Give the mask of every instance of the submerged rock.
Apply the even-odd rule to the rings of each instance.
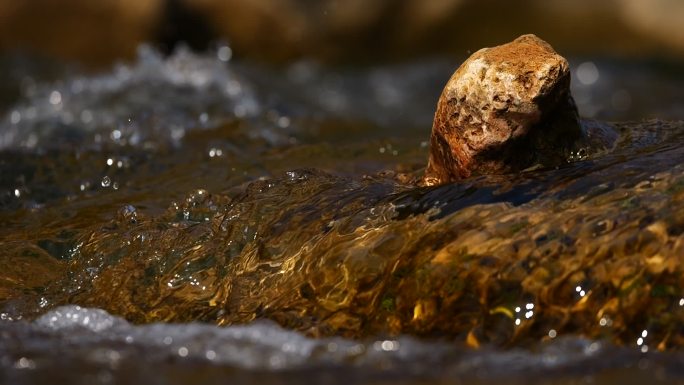
[[[556,53],[550,45],[532,34],[522,36],[511,42],[497,47],[481,49],[462,64],[447,83],[438,102],[432,129],[430,157],[423,181],[426,185],[435,185],[466,178],[474,174],[490,174],[521,170],[537,165],[547,166],[560,164],[589,143],[589,134],[582,128],[574,101],[570,93],[570,72],[567,60]],[[590,136],[595,143],[611,142],[616,139],[607,132]]]

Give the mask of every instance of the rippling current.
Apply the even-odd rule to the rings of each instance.
[[[0,381],[4,383],[300,383],[304,381],[383,383],[606,383],[683,382],[681,347],[684,343],[684,168],[681,75],[665,63],[576,59],[573,89],[580,111],[587,117],[631,122],[613,124],[622,136],[615,150],[578,157],[555,169],[476,178],[436,188],[418,188],[407,182],[421,173],[427,158],[427,140],[437,95],[457,63],[435,60],[367,68],[326,68],[305,61],[278,69],[227,60],[226,46],[216,55],[179,51],[167,58],[143,46],[136,61],[98,74],[87,74],[65,65],[22,56],[0,57],[0,223]]]

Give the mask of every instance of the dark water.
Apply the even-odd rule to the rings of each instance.
[[[437,188],[417,188],[406,182],[423,171],[433,110],[441,87],[457,64],[436,60],[370,68],[329,69],[304,62],[278,69],[222,61],[227,55],[196,55],[181,51],[167,59],[144,47],[137,61],[98,75],[84,75],[68,66],[19,57],[3,57],[0,142],[0,379],[4,383],[298,383],[311,380],[334,383],[495,383],[603,383],[684,382],[681,370],[683,336],[684,169],[681,76],[670,63],[574,60],[574,93],[584,116],[618,121],[657,117],[661,119],[614,125],[622,133],[618,147],[609,153],[592,152],[555,169],[477,178]]]

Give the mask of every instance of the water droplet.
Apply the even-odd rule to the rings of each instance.
[[[228,46],[220,46],[217,51],[217,55],[218,59],[224,62],[225,62],[229,61],[232,57],[232,49]]]
[[[227,91],[228,95],[234,97],[239,95],[242,92],[242,88],[241,83],[235,80],[230,80],[227,84],[226,89],[226,93]]]
[[[60,92],[56,90],[52,91],[49,97],[49,100],[50,104],[55,105],[57,105],[61,103],[62,101],[62,96]]]
[[[594,63],[589,61],[581,63],[577,68],[576,72],[576,76],[580,83],[584,85],[591,85],[597,82],[600,76],[599,71],[597,67]]]
[[[550,338],[554,338],[558,335],[557,334],[556,330],[552,329],[550,329],[548,333],[548,335]]]
[[[29,148],[34,148],[38,143],[38,137],[36,134],[32,133],[31,133],[27,139],[25,143],[25,146]]]
[[[221,149],[217,148],[213,148],[209,150],[209,156],[212,157],[219,157],[223,155],[223,153]]]
[[[399,349],[399,345],[398,341],[390,340],[385,340],[383,341],[382,341],[380,346],[383,351],[396,351]]]
[[[602,326],[608,326],[609,322],[609,321],[606,317],[602,317],[599,321],[599,325]]]
[[[187,357],[188,353],[189,353],[187,348],[185,347],[180,347],[178,350],[178,355],[181,357]]]
[[[131,223],[136,223],[137,221],[137,209],[132,205],[126,205],[122,207],[121,207],[118,212],[118,219],[121,221],[125,221]]]
[[[21,357],[20,359],[15,362],[14,367],[17,369],[35,369],[35,362],[25,357]]]
[[[289,127],[291,123],[290,118],[286,116],[283,116],[277,119],[277,125],[281,128],[285,128]]]
[[[107,176],[106,176],[102,178],[101,183],[102,187],[108,188],[111,184],[111,179]]]
[[[21,114],[19,111],[13,110],[10,116],[10,120],[12,124],[18,124],[21,120]]]
[[[205,357],[209,360],[214,360],[216,357],[216,352],[212,350],[207,350],[205,353]]]
[[[587,355],[592,355],[598,352],[601,348],[601,344],[598,342],[592,342],[591,344],[586,347],[585,346],[584,353]]]
[[[14,189],[14,193],[15,197],[19,198],[21,195],[21,191],[18,189]]]
[[[183,127],[177,126],[172,126],[170,131],[171,137],[174,141],[178,141],[182,139],[185,135],[185,130]]]

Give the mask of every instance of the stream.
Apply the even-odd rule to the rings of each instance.
[[[684,105],[680,102],[684,78],[676,64],[658,61],[629,61],[611,58],[571,58],[574,95],[582,116],[611,122],[621,135],[615,150],[585,153],[554,169],[532,170],[513,175],[480,176],[440,187],[417,187],[407,181],[421,175],[427,161],[430,127],[439,91],[458,64],[438,57],[399,64],[336,68],[304,61],[277,68],[230,60],[229,46],[202,55],[181,49],[167,57],[143,45],[136,60],[96,74],[36,57],[4,54],[0,59],[0,380],[1,384],[121,384],[242,383],[293,384],[311,381],[331,383],[440,383],[599,384],[684,383],[684,165]]]

